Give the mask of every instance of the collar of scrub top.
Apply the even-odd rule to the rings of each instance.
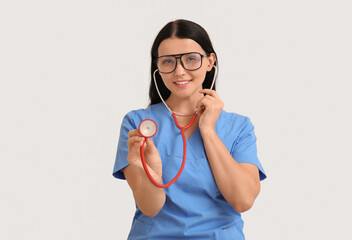
[[[170,186],[176,181],[183,171],[185,165],[187,150],[187,145],[185,136],[184,131],[192,125],[197,115],[198,110],[194,113],[187,115],[180,115],[172,112],[172,111],[167,105],[161,95],[158,88],[156,81],[155,74],[158,70],[157,68],[153,73],[153,77],[156,88],[160,98],[173,117],[176,125],[181,131],[182,136],[183,140],[183,160],[180,169],[176,175],[169,183],[165,184],[161,184],[155,181],[151,174],[150,173],[144,157],[144,149],[145,139],[140,149],[140,151],[142,163],[144,169],[148,177],[152,183],[156,186],[160,188],[165,188]],[[139,128],[139,132],[146,138],[153,137],[156,133],[158,128],[156,123],[152,120],[150,119],[145,119],[140,123]],[[181,127],[178,123],[176,115],[177,116],[184,117],[193,115],[191,122],[187,125],[183,127]],[[147,127],[152,129],[156,132],[150,133],[150,135],[149,136],[145,136],[142,132],[141,127],[146,120],[148,121],[148,124],[154,124],[156,125]],[[217,68],[214,64],[215,71],[211,87],[209,88],[211,89],[213,88],[215,81],[216,76],[217,78]]]

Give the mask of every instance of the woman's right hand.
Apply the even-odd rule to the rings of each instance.
[[[131,187],[135,201],[139,209],[147,216],[152,217],[156,216],[165,203],[166,197],[164,189],[156,187],[148,178],[144,170],[140,153],[140,148],[144,143],[144,153],[147,167],[154,180],[160,184],[162,184],[162,163],[157,149],[151,139],[146,139],[140,134],[138,129],[135,129],[128,132],[129,136],[127,141],[128,149],[128,154],[127,159],[130,164],[123,169],[126,178],[130,187]]]
[[[158,151],[153,142],[151,138],[145,138],[140,134],[138,129],[132,129],[134,130],[130,130],[128,134],[129,136],[127,143],[128,147],[128,154],[127,159],[130,164],[135,164],[143,168],[140,153],[140,148],[144,142],[144,154],[146,163],[158,176],[158,177],[162,178],[162,164],[160,156]]]

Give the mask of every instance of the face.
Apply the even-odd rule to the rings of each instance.
[[[158,73],[160,74],[165,85],[171,92],[171,94],[181,98],[191,97],[196,94],[199,95],[199,92],[202,88],[202,84],[205,78],[207,72],[212,70],[212,66],[215,62],[215,54],[213,53],[209,56],[204,56],[202,59],[202,65],[199,69],[191,71],[184,68],[181,64],[180,59],[177,59],[177,64],[176,68],[173,72],[169,73]],[[203,55],[206,54],[202,48],[198,43],[191,39],[184,39],[173,37],[163,40],[159,46],[158,51],[158,56],[173,55],[191,52],[197,52]]]

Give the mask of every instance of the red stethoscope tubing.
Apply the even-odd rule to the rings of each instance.
[[[182,136],[183,140],[183,160],[180,169],[177,174],[169,183],[165,184],[160,184],[154,180],[149,171],[145,160],[144,153],[144,147],[145,139],[140,149],[141,158],[143,166],[143,167],[148,177],[152,183],[156,186],[160,188],[165,188],[170,186],[178,179],[182,172],[184,168],[186,160],[187,146],[186,139],[184,133],[184,131],[192,125],[197,115],[197,113],[194,114],[190,123],[187,125],[183,127],[179,126],[176,116],[173,112],[172,114],[172,118],[173,116],[176,125],[181,131]]]

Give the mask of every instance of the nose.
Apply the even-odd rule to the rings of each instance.
[[[176,67],[174,72],[176,76],[181,76],[185,74],[186,72],[185,68],[183,67],[181,63],[181,59],[179,58],[177,58],[176,61]]]

